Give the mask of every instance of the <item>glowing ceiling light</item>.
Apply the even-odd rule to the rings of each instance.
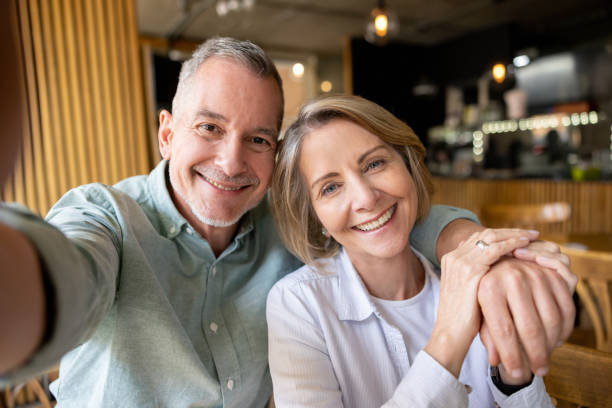
[[[301,63],[295,63],[292,68],[293,75],[297,78],[301,78],[304,74],[305,69],[303,64]]]
[[[502,64],[495,64],[493,67],[492,72],[494,80],[498,83],[502,83],[504,81],[506,74],[506,69],[504,65]]]
[[[531,60],[530,60],[529,56],[525,55],[517,55],[513,60],[513,64],[518,68],[526,66],[530,63]]]
[[[331,91],[332,89],[332,84],[330,81],[326,80],[324,80],[323,82],[322,80],[320,87],[321,91],[326,93]]]
[[[388,18],[386,14],[381,13],[375,17],[374,23],[376,31],[376,34],[381,37],[385,37],[387,35],[388,23]]]
[[[562,118],[562,122],[563,126],[567,126],[566,127],[571,125],[571,120],[569,116],[565,116]]]
[[[389,37],[393,36],[399,32],[399,20],[396,14],[391,11],[387,8],[384,0],[378,0],[377,5],[370,13],[365,32],[365,38],[368,42],[382,45],[386,43]]]
[[[585,125],[588,124],[589,120],[588,113],[586,112],[582,112],[580,115],[580,120],[581,124]]]

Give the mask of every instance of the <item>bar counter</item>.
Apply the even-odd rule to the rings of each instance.
[[[590,234],[603,233],[608,234],[612,233],[612,181],[582,182],[559,180],[520,179],[512,180],[464,179],[458,179],[434,177],[433,181],[435,192],[432,200],[433,204],[444,204],[456,206],[468,209],[480,216],[481,209],[484,205],[495,204],[517,204],[565,201],[571,205],[571,215],[569,220],[559,224],[547,226],[540,228],[543,233],[561,234],[580,233]]]

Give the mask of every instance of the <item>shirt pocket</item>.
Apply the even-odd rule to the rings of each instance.
[[[264,284],[260,286],[254,286],[236,297],[233,302],[240,323],[245,333],[250,351],[252,361],[260,361],[267,360],[268,345],[267,336],[266,311],[265,310],[268,291]]]

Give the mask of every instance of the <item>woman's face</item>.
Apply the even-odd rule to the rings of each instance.
[[[409,235],[416,219],[417,207],[417,194],[413,180],[401,156],[390,146],[373,134],[352,122],[341,119],[336,119],[307,135],[304,140],[300,157],[299,166],[307,184],[314,209],[321,223],[333,238],[343,246],[353,261],[359,256],[365,260],[372,258],[390,258],[409,248]]]

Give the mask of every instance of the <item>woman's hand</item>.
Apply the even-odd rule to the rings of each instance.
[[[488,229],[474,234],[454,250],[442,257],[442,274],[440,288],[440,298],[436,323],[430,341],[424,350],[457,377],[464,359],[475,336],[480,329],[482,317],[477,299],[478,287],[481,279],[487,272],[490,266],[504,256],[509,254],[516,249],[528,246],[531,236],[527,230],[507,229],[492,230]]]

